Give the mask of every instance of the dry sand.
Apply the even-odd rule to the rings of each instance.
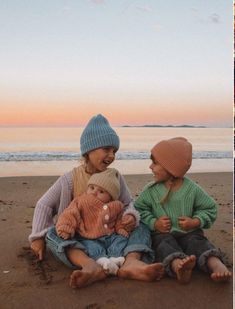
[[[141,308],[146,309],[151,308],[200,308],[227,309],[233,307],[233,287],[232,280],[228,283],[213,283],[207,275],[195,270],[191,282],[187,285],[180,285],[173,279],[166,277],[160,281],[151,283],[129,280],[121,280],[117,278],[108,278],[102,282],[98,282],[86,288],[73,290],[68,285],[68,280],[71,270],[59,263],[47,252],[46,260],[42,263],[38,263],[29,250],[28,237],[31,230],[31,223],[36,202],[58,177],[18,177],[0,178],[0,241],[1,245],[0,266],[0,309],[16,308],[33,309],[41,308],[45,309],[52,308],[60,309],[65,308],[71,309],[76,308],[82,309]],[[210,194],[217,200],[219,207],[219,214],[216,223],[206,233],[214,244],[226,253],[227,264],[232,271],[233,251],[233,173],[209,173],[207,174],[191,174],[190,177],[195,180]],[[152,175],[129,175],[125,177],[134,197],[136,197],[145,184],[152,180]]]

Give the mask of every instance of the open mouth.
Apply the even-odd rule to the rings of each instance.
[[[113,161],[108,160],[104,160],[103,163],[103,164],[108,165]]]

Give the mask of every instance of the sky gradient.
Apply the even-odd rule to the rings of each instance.
[[[138,1],[110,0],[72,0],[68,1],[56,0],[28,1],[6,0],[0,2],[0,111],[0,125],[84,125],[94,114],[103,113],[113,125],[172,124],[187,124],[213,126],[233,126],[233,2],[222,0],[183,0],[179,1],[161,0]]]

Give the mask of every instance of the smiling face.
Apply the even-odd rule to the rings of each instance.
[[[115,159],[115,155],[117,150],[113,147],[106,147],[102,148],[99,148],[91,151],[87,154],[88,158],[87,163],[87,172],[91,173],[100,172],[104,171]]]
[[[94,196],[98,199],[104,203],[107,203],[111,201],[112,199],[111,195],[105,190],[99,186],[97,185],[89,184],[87,190],[87,194],[90,194]]]
[[[172,178],[172,175],[156,160],[152,154],[150,158],[153,161],[149,167],[151,169],[155,179],[157,183],[162,182],[166,182]]]

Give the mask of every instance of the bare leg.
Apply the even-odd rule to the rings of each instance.
[[[91,283],[102,280],[106,278],[106,275],[101,266],[97,264],[94,260],[88,257],[82,250],[70,248],[67,252],[67,255],[69,259],[74,265],[80,266],[83,268],[81,270],[77,270],[73,271],[70,277],[70,283],[69,283],[72,288],[79,288],[84,287],[91,284]]]
[[[121,278],[132,279],[140,280],[145,281],[150,281],[159,280],[163,277],[164,273],[164,268],[162,263],[147,264],[141,261],[141,254],[136,252],[132,252],[127,255],[124,263],[119,270],[117,275]]]
[[[183,259],[179,259],[177,258],[172,261],[171,266],[172,269],[175,273],[177,277],[177,280],[181,283],[187,283],[190,281],[192,273],[192,271],[196,263],[196,257],[193,255],[189,256],[187,256],[187,257]]]
[[[222,262],[220,259],[214,256],[212,256],[208,258],[207,263],[208,268],[211,270],[211,279],[216,282],[220,282],[227,281],[231,278],[232,274]]]

